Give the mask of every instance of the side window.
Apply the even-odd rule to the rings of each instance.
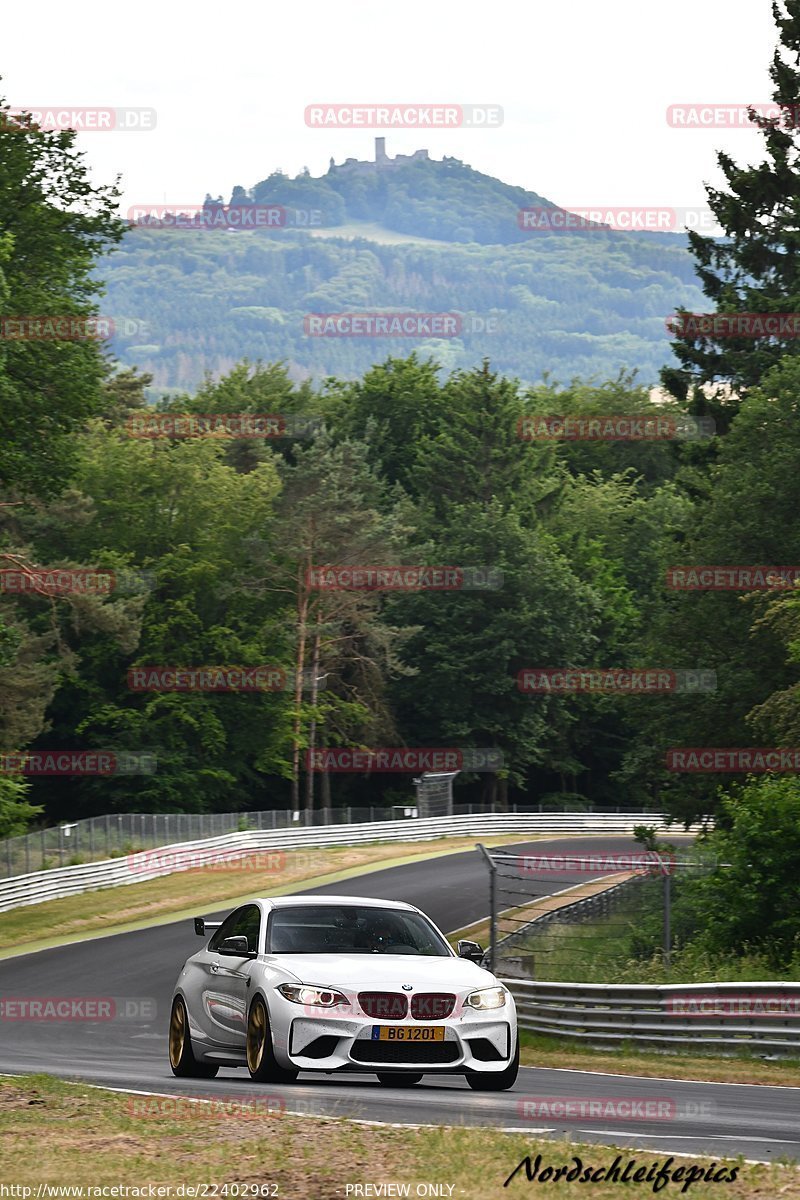
[[[217,950],[222,941],[229,937],[238,936],[247,936],[249,950],[254,951],[258,949],[261,915],[257,905],[247,905],[234,911],[224,922],[216,932],[209,943],[209,950],[213,951]]]

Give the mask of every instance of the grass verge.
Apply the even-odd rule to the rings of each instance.
[[[280,1200],[341,1200],[347,1196],[401,1194],[396,1185],[407,1184],[409,1196],[420,1195],[419,1184],[437,1185],[441,1190],[427,1194],[470,1200],[532,1194],[523,1168],[504,1190],[503,1183],[526,1156],[541,1155],[541,1168],[573,1165],[576,1155],[584,1167],[609,1167],[618,1152],[623,1166],[633,1158],[638,1168],[667,1163],[668,1155],[559,1141],[476,1128],[403,1129],[364,1125],[345,1120],[254,1114],[249,1118],[233,1105],[172,1106],[172,1102],[91,1089],[40,1075],[21,1079],[0,1079],[0,1142],[3,1148],[2,1184],[30,1187],[35,1198],[39,1184],[77,1187],[130,1186],[146,1197],[149,1185],[172,1189],[164,1197],[190,1196],[189,1187],[208,1187],[193,1194],[201,1200],[212,1197],[276,1195]],[[736,1168],[738,1177],[732,1182],[696,1182],[688,1193],[695,1200],[762,1200],[766,1197],[800,1199],[800,1171],[787,1164],[761,1165],[715,1159],[716,1170]],[[591,1200],[618,1200],[620,1195],[653,1196],[653,1183],[590,1182],[589,1187],[562,1179],[547,1184],[546,1193],[557,1198],[591,1196]],[[711,1160],[701,1157],[672,1159],[668,1169],[710,1168]],[[680,1178],[660,1191],[665,1197],[682,1195]]]
[[[297,850],[259,852],[249,858],[209,867],[177,872],[161,878],[104,889],[0,913],[0,958],[9,956],[2,951],[26,952],[73,940],[136,929],[236,905],[252,897],[281,894],[389,867],[473,849],[476,838],[460,836],[421,842],[378,842],[352,847],[326,847]],[[503,844],[509,842],[508,834],[485,839],[485,845]],[[545,840],[553,835],[523,835],[525,841]],[[131,858],[133,876],[137,860]],[[488,877],[485,886],[488,906]],[[275,856],[264,866],[269,855]]]
[[[537,1034],[522,1030],[520,1034],[521,1062],[527,1066],[577,1070],[724,1083],[745,1083],[778,1086],[800,1087],[800,1060],[790,1059],[764,1061],[745,1052],[733,1057],[704,1054],[699,1050],[689,1055],[641,1051],[629,1046],[616,1051],[591,1048],[579,1042]]]

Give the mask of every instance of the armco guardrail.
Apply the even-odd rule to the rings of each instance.
[[[543,982],[504,978],[516,1001],[520,1028],[535,1032],[577,1039],[597,1045],[613,1046],[628,1042],[653,1049],[665,1049],[698,1045],[731,1053],[746,1048],[777,1056],[800,1057],[800,982],[723,983],[651,985],[612,985]]]
[[[531,834],[574,834],[601,835],[630,834],[636,825],[644,824],[662,828],[665,820],[650,812],[638,813],[506,813],[463,815],[422,819],[405,819],[323,827],[301,827],[274,830],[250,830],[197,841],[180,843],[118,858],[24,874],[0,881],[0,911],[113,886],[132,884],[218,861],[220,856],[313,847],[344,846],[380,841],[422,841],[454,835]]]
[[[157,847],[211,838],[248,830],[273,830],[285,828],[312,827],[394,820],[421,816],[491,814],[499,810],[494,804],[457,803],[425,812],[416,812],[417,800],[409,798],[409,803],[392,805],[346,806],[293,812],[289,809],[250,810],[209,813],[113,813],[66,822],[0,840],[0,878],[8,878],[37,871],[114,857],[137,849]],[[511,812],[565,813],[577,811],[574,807],[551,800],[528,804],[511,804]],[[601,813],[620,812],[619,806],[612,809],[600,807]],[[595,811],[594,807],[581,804],[580,811]]]

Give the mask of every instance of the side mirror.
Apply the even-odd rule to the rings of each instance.
[[[479,943],[469,940],[459,940],[457,944],[457,956],[474,962],[480,964],[484,957],[484,952]]]
[[[219,928],[222,922],[211,922],[207,921],[202,917],[194,917],[194,925],[195,933],[199,936],[205,936]]]
[[[225,938],[217,949],[218,954],[239,957],[255,957],[256,953],[250,951],[247,937],[243,935]]]

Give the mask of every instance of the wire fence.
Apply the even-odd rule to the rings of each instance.
[[[290,810],[214,813],[117,813],[67,822],[0,841],[0,879],[36,871],[105,859],[176,843],[193,841],[248,830],[265,830],[407,819],[412,820],[423,815],[412,800],[407,804],[384,806],[351,806],[294,813]],[[511,812],[554,813],[575,811],[574,799],[561,804],[554,802],[509,807]],[[452,804],[451,815],[468,815],[503,811],[498,805]],[[626,810],[616,807],[595,810],[618,814]],[[585,812],[596,811],[585,805]]]
[[[487,958],[494,970],[517,978],[569,982],[613,982],[624,979],[632,964],[659,958],[659,965],[668,971],[675,943],[674,907],[688,881],[710,873],[717,865],[683,850],[680,857],[641,850],[618,854],[550,855],[525,852],[516,855],[483,849],[490,872],[490,931]]]

